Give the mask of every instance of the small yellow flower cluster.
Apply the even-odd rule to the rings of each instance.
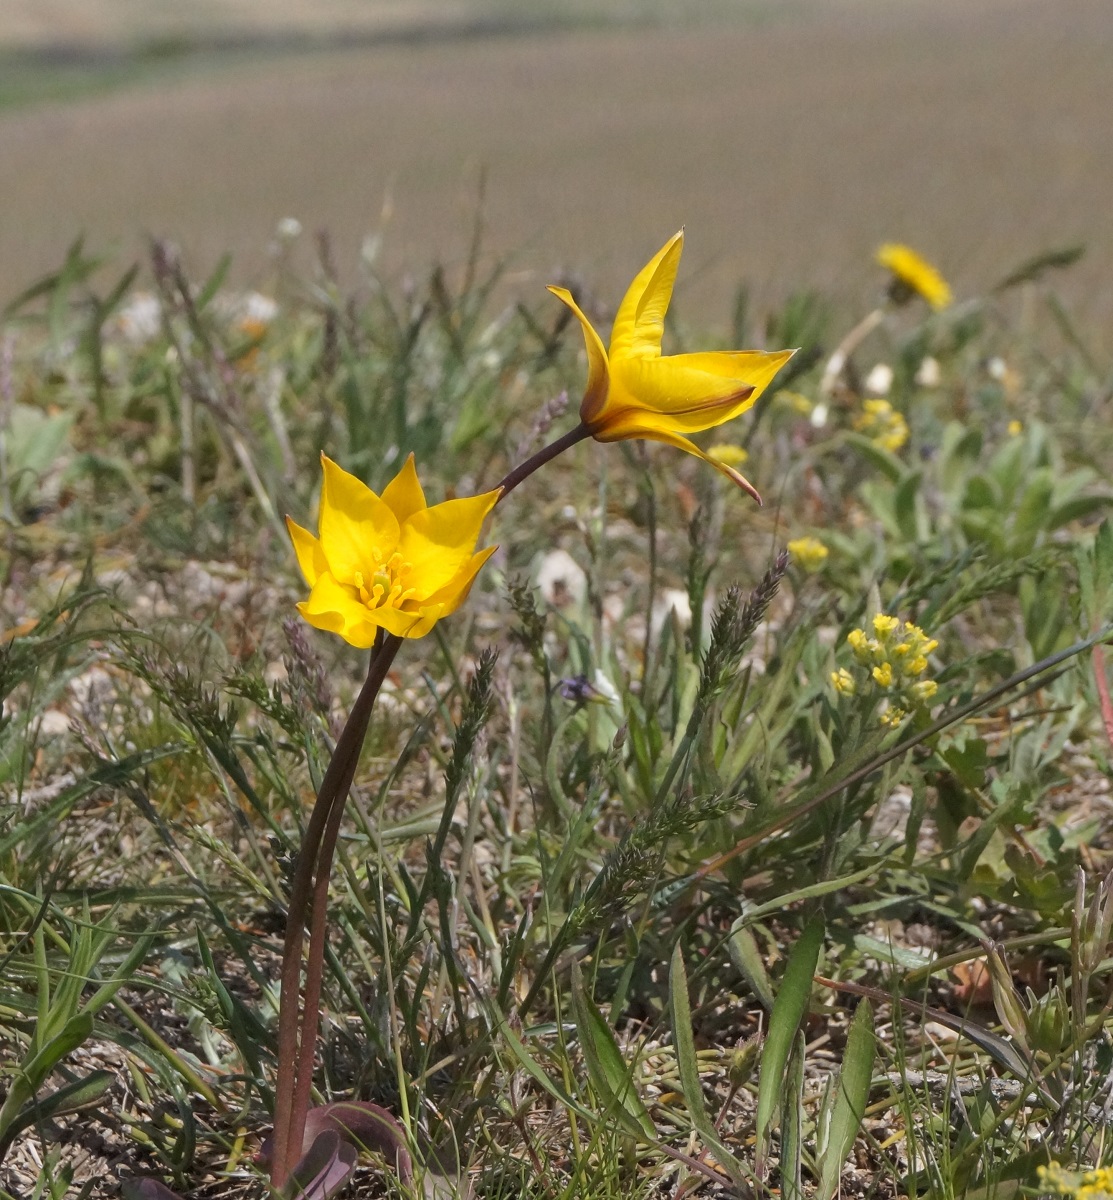
[[[854,428],[868,437],[877,445],[886,450],[892,452],[899,450],[909,439],[909,428],[902,414],[896,411],[888,400],[880,398],[863,400],[862,412],[854,418]]]
[[[890,703],[880,718],[885,725],[895,726],[913,710],[927,703],[936,693],[938,686],[934,680],[921,678],[928,667],[928,657],[938,646],[937,640],[929,638],[919,626],[879,612],[872,620],[873,637],[861,628],[850,631],[847,638],[857,664],[868,672],[866,680],[885,693]],[[859,680],[847,669],[841,668],[830,675],[831,684],[840,695],[855,695],[859,689]]]
[[[816,538],[809,536],[791,540],[787,544],[787,548],[793,560],[807,573],[811,574],[821,569],[829,555],[828,549],[823,542]]]
[[[1071,1197],[1075,1200],[1113,1200],[1113,1168],[1099,1168],[1081,1172],[1070,1172],[1055,1162],[1047,1166],[1037,1167],[1040,1188],[1056,1195]]]

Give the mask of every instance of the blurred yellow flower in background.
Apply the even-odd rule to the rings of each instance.
[[[794,351],[767,353],[755,351],[703,352],[663,356],[661,350],[665,316],[671,297],[683,246],[683,230],[674,235],[637,275],[620,305],[613,325],[609,351],[568,290],[557,286],[548,289],[571,309],[582,325],[589,366],[587,385],[580,409],[581,420],[598,442],[641,439],[663,442],[705,460],[761,502],[757,491],[731,464],[703,451],[685,435],[716,427],[740,415],[754,403]]]
[[[304,619],[315,628],[338,634],[355,647],[371,648],[380,629],[400,637],[413,638],[425,635],[437,621],[462,605],[478,572],[497,546],[474,552],[484,520],[499,498],[499,490],[428,506],[419,482],[412,453],[380,496],[322,454],[323,475],[318,538],[287,517],[287,525],[303,576],[311,589],[309,598],[297,606]]]
[[[733,467],[737,467],[748,461],[749,454],[743,447],[730,443],[718,443],[709,447],[707,454],[718,463]]]
[[[890,294],[895,303],[903,303],[918,294],[935,310],[946,308],[953,300],[951,289],[938,270],[907,245],[895,243],[887,243],[880,246],[876,254],[876,261],[893,275],[893,285]]]
[[[1037,1171],[1040,1191],[1079,1200],[1109,1200],[1113,1195],[1113,1168],[1108,1167],[1071,1171],[1052,1161],[1050,1165],[1037,1167]]]
[[[875,444],[890,452],[897,452],[909,439],[909,428],[903,415],[896,411],[888,400],[877,398],[863,400],[861,413],[855,416],[853,423],[855,430],[870,438]]]
[[[829,555],[828,549],[820,539],[809,536],[791,540],[787,544],[787,548],[793,560],[805,571],[809,573],[814,573],[822,567]]]

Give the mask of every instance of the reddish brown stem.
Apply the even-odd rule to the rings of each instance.
[[[273,1153],[270,1174],[274,1187],[283,1186],[301,1150],[304,1110],[298,1115],[295,1105],[299,1041],[315,1034],[318,1015],[299,1005],[302,953],[306,912],[314,879],[323,873],[326,879],[331,862],[331,847],[327,864],[323,862],[322,844],[332,813],[342,814],[378,692],[401,644],[401,638],[388,636],[372,655],[368,675],[339,738],[321,786],[300,848],[290,893],[281,977]]]
[[[500,503],[515,488],[531,474],[564,451],[579,442],[592,436],[592,430],[582,421],[576,427],[540,450],[508,473],[498,485],[501,490]]]
[[[318,1032],[325,952],[327,940],[327,906],[332,864],[344,809],[344,803],[337,803],[332,806],[319,850],[317,874],[314,882],[310,918],[308,961],[306,965],[290,1135],[290,1144],[296,1148],[302,1146],[306,1117],[310,1104]],[[354,774],[353,770],[343,794],[347,795]]]
[[[1103,644],[1095,644],[1091,651],[1093,672],[1098,693],[1103,724],[1109,740],[1113,746],[1113,698],[1111,698],[1109,686],[1105,669],[1104,648]]]

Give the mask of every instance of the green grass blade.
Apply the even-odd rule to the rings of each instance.
[[[802,1159],[804,1114],[803,1099],[805,1040],[802,1031],[797,1031],[785,1083],[784,1106],[784,1122],[781,1149],[781,1194],[784,1200],[803,1200],[801,1163]]]
[[[16,1115],[0,1137],[0,1159],[4,1155],[14,1138],[31,1125],[95,1105],[115,1081],[116,1076],[108,1070],[101,1069],[92,1072],[87,1076],[59,1088],[39,1101],[27,1104]]]

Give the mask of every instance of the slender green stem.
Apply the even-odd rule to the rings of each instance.
[[[299,1115],[295,1103],[298,1080],[299,1041],[314,1041],[318,1014],[299,1003],[302,953],[306,913],[315,879],[328,876],[332,850],[330,846],[327,864],[321,851],[334,809],[338,823],[354,774],[376,698],[402,640],[388,635],[372,654],[368,675],[339,738],[321,786],[300,849],[290,893],[281,977],[274,1135],[271,1169],[272,1184],[281,1188],[300,1153],[305,1116],[304,1105]],[[323,917],[325,904],[313,906]],[[323,957],[323,933],[317,939]],[[310,964],[315,949],[311,940]],[[319,1006],[319,980],[315,1007]]]
[[[500,502],[523,481],[538,469],[570,447],[592,436],[592,430],[582,421],[573,429],[543,448],[509,472],[497,486],[501,489]]]

